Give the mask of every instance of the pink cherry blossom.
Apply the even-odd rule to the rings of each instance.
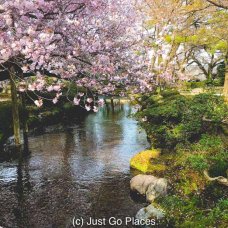
[[[98,108],[95,106],[94,105],[93,110],[94,112],[98,112]]]
[[[53,104],[56,104],[58,102],[58,98],[56,97],[52,100]]]
[[[19,90],[21,92],[25,92],[26,90],[26,88],[25,87],[21,87],[20,85]]]
[[[33,84],[29,84],[28,86],[28,90],[31,91],[35,91],[36,86],[33,82]]]
[[[43,100],[41,99],[37,100],[34,101],[34,102],[37,107],[41,107],[43,104]]]
[[[99,95],[117,95],[125,96],[128,92],[135,93],[146,93],[152,91],[157,85],[156,77],[166,82],[173,83],[174,79],[173,71],[178,75],[174,69],[175,65],[170,64],[164,73],[164,63],[158,64],[152,68],[149,53],[152,49],[151,45],[146,46],[145,41],[150,40],[151,34],[147,31],[145,31],[143,22],[148,17],[140,9],[145,7],[144,1],[140,1],[138,6],[137,1],[127,0],[115,1],[117,0],[87,0],[71,1],[67,0],[55,1],[35,0],[31,1],[27,0],[0,0],[0,53],[0,71],[9,70],[13,63],[24,72],[35,76],[36,80],[28,80],[28,90],[33,91],[38,90],[41,94],[55,92],[58,100],[64,85],[60,83],[62,79],[79,87],[84,87],[85,91],[90,91]],[[171,31],[166,25],[159,36],[154,49],[151,55],[158,59],[166,53],[164,46],[166,45],[164,37]],[[104,99],[94,100],[86,97],[80,102],[89,103],[95,102],[99,108],[104,106]],[[77,97],[83,97],[86,93],[79,92],[74,99],[74,104],[79,105],[80,101]],[[46,74],[58,78],[56,81],[47,82],[45,79]]]
[[[85,109],[88,111],[92,110],[90,109],[92,108],[88,105],[85,105]]]
[[[54,85],[53,88],[54,91],[60,91],[61,87],[60,85]]]
[[[50,92],[52,92],[54,89],[55,88],[51,85],[47,87],[47,91]]]
[[[73,101],[74,105],[79,105],[80,103],[80,99],[79,99],[75,97]]]
[[[84,96],[84,93],[80,92],[77,94],[81,97]]]
[[[105,106],[104,105],[104,99],[99,99],[98,101],[98,105],[101,107]]]
[[[62,92],[58,93],[57,92],[56,97],[57,99],[62,96]]]
[[[88,103],[92,103],[93,101],[93,99],[91,98],[87,98],[87,100],[86,100]]]

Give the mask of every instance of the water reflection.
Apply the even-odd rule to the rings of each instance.
[[[22,158],[20,158],[18,162],[17,169],[17,180],[15,188],[16,198],[18,203],[15,206],[13,210],[14,215],[16,219],[17,225],[17,227],[27,227],[29,223],[29,219],[27,211],[28,209],[26,206],[26,198],[29,193],[31,189],[29,171],[29,169],[26,162],[24,164]]]
[[[30,157],[13,163],[9,162],[0,163],[0,200],[1,204],[0,209],[0,226],[7,227],[71,227],[72,220],[73,216],[86,218],[93,217],[108,217],[113,216],[123,218],[127,216],[134,216],[138,209],[143,206],[132,201],[129,194],[129,182],[130,178],[129,163],[131,156],[147,146],[146,138],[143,132],[140,133],[136,122],[127,116],[132,113],[131,107],[126,104],[117,106],[116,105],[114,113],[111,109],[104,108],[99,113],[90,115],[80,121],[76,120],[60,129],[48,128],[48,133],[29,138],[29,149],[31,153]]]

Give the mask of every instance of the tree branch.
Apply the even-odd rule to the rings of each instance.
[[[205,177],[208,181],[217,181],[219,183],[228,187],[228,179],[222,176],[214,177],[213,178],[209,176],[208,171],[206,170],[204,170],[203,173]]]
[[[218,3],[212,0],[206,0],[206,1],[215,6],[220,7],[218,8],[228,9],[228,6],[225,5],[221,3]]]

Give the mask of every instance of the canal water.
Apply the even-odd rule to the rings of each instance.
[[[29,136],[29,149],[31,152],[30,156],[22,160],[13,161],[0,163],[0,227],[19,228],[55,228],[73,227],[72,224],[73,219],[83,219],[84,221],[84,227],[134,227],[130,224],[126,225],[124,221],[126,217],[134,217],[138,210],[145,206],[145,203],[137,202],[131,197],[129,189],[129,181],[134,174],[130,171],[129,164],[130,158],[139,151],[145,149],[148,145],[146,139],[145,133],[137,126],[137,122],[128,116],[134,111],[128,104],[122,104],[115,107],[114,112],[108,108],[101,109],[97,114],[91,114],[85,117],[76,118],[69,124],[62,124],[55,126],[48,127],[44,133],[37,135]],[[85,224],[91,218],[109,219],[112,217],[123,221],[122,225],[117,225],[103,224],[99,226],[90,226]]]

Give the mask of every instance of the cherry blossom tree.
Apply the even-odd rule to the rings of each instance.
[[[98,1],[87,0],[75,1],[32,1],[25,0],[21,1],[2,1],[0,10],[1,32],[1,41],[0,39],[1,55],[0,62],[3,69],[9,70],[9,65],[15,63],[24,73],[31,72],[36,73],[39,77],[43,75],[47,72],[64,79],[71,79],[78,85],[92,88],[101,93],[107,93],[115,90],[115,84],[127,83],[131,83],[132,77],[127,78],[130,72],[125,72],[134,61],[142,63],[142,58],[135,59],[135,46],[140,43],[141,37],[140,17],[135,7],[134,1],[125,0],[123,1],[106,1],[102,0]],[[45,86],[38,83],[38,90]],[[34,91],[35,84],[28,87]],[[138,66],[133,70],[138,70]],[[121,83],[120,82],[120,73],[121,75]]]
[[[57,103],[62,95],[63,81],[68,81],[72,82],[79,87],[83,87],[99,94],[113,94],[116,89],[120,88],[124,93],[132,87],[136,90],[151,90],[150,77],[145,78],[141,72],[147,63],[144,57],[137,54],[137,49],[141,43],[141,39],[140,12],[136,10],[136,2],[128,0],[115,1],[111,0],[36,0],[32,1],[26,0],[0,0],[0,70],[11,79],[12,99],[14,105],[13,115],[14,119],[14,131],[19,138],[19,128],[17,98],[16,90],[23,92],[39,92],[39,97],[33,102],[39,107],[43,105],[44,96],[41,96],[42,93],[54,93],[53,103]],[[86,110],[90,110],[97,111],[99,105],[104,105],[102,100],[94,101],[89,98],[82,99],[86,101],[84,106]],[[49,75],[59,79],[54,83],[48,84],[45,79],[44,75]],[[81,98],[84,94],[77,93],[72,101],[76,105],[80,105]],[[27,75],[36,75],[35,80],[25,79]]]

